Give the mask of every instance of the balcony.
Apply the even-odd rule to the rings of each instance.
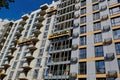
[[[6,41],[6,37],[3,37],[1,41],[2,42],[4,43]]]
[[[47,13],[47,14],[57,11],[58,8],[56,7],[52,7],[46,11]]]
[[[16,39],[15,37],[12,42],[13,42],[15,46],[17,45],[18,41],[17,37]]]
[[[79,33],[73,33],[72,37],[75,38],[79,37]]]
[[[76,3],[75,8],[76,11],[80,9],[80,5],[78,3],[77,5]]]
[[[20,24],[22,24],[24,26],[26,23],[26,21],[22,20],[21,22],[20,20]]]
[[[31,43],[31,38],[26,38],[26,39],[19,41],[18,42],[19,45],[27,44]]]
[[[50,35],[48,39],[50,40],[58,38],[63,37],[69,36],[70,38],[71,34],[71,31],[70,30],[66,30],[64,31],[55,33],[51,35]]]
[[[35,37],[30,40],[34,43],[32,44],[35,44],[40,40],[36,37]]]
[[[42,10],[39,12],[40,16],[44,16],[46,14],[46,10]]]
[[[41,21],[45,20],[44,16],[40,16],[37,18],[39,22],[43,22]]]
[[[3,45],[1,42],[0,47],[1,50],[3,46]]]
[[[102,31],[105,32],[109,31],[110,29],[110,25],[106,25],[105,27],[104,25]]]
[[[1,65],[4,66],[5,72],[10,66],[10,65],[8,61],[7,61],[3,64]]]
[[[18,31],[17,31],[15,35],[15,36],[19,37],[23,35]]]
[[[48,9],[48,5],[46,4],[42,5],[39,7],[43,10],[44,10]]]
[[[72,50],[77,50],[78,49],[78,45],[77,44],[73,44],[75,45],[72,45]]]
[[[105,57],[105,61],[111,61],[115,59],[115,57],[114,53],[107,53]]]
[[[12,49],[10,50],[14,52],[14,51],[18,49],[13,45],[12,45],[10,49]]]
[[[36,29],[37,30],[33,30],[33,34],[36,36],[37,36],[42,32],[40,30]]]
[[[75,78],[76,80],[77,77],[77,73],[70,73],[70,78]]]
[[[40,22],[37,23],[35,23],[36,28],[39,29],[44,25]]]
[[[13,24],[15,23],[11,22],[10,21],[9,26],[13,26]]]
[[[78,58],[77,57],[73,57],[73,59],[72,57],[70,61],[71,63],[72,64],[76,64],[78,62]]]
[[[18,29],[21,33],[24,29],[24,27],[23,26],[19,26]]]
[[[29,63],[24,63],[23,68],[22,66],[23,70],[23,71],[27,77],[28,72],[32,69],[28,64]]]
[[[11,54],[10,54],[5,57],[7,57],[9,62],[13,59],[11,58],[13,58],[15,57]]]
[[[108,15],[106,14],[102,16],[101,17],[102,22],[103,21],[108,19]]]
[[[20,73],[19,80],[28,80],[24,73]]]
[[[117,71],[112,70],[114,71],[108,71],[107,76],[109,78],[117,78]]]
[[[4,78],[8,75],[4,73],[5,72],[0,71],[0,80],[4,80]]]
[[[112,38],[108,38],[104,39],[103,45],[104,43],[104,45],[108,45],[112,44]]]
[[[30,15],[27,14],[25,15],[24,16],[23,14],[22,19],[26,21],[29,17],[28,16]]]
[[[8,30],[7,33],[6,31],[4,35],[5,37],[9,35],[9,34]]]
[[[29,47],[30,52],[34,52],[37,48],[33,45]]]
[[[28,63],[29,66],[31,62],[34,58],[30,53],[28,53],[25,58],[26,58],[26,60]]]

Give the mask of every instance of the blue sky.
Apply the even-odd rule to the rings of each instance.
[[[17,20],[17,19],[21,18],[22,15],[28,13],[29,13],[39,8],[40,6],[41,5],[45,3],[46,3],[50,4],[53,0],[14,0],[16,1],[13,3],[9,3],[9,5],[10,9],[8,9],[2,8],[0,11],[0,18],[5,19],[13,20]],[[58,1],[56,0],[54,0],[54,1]]]

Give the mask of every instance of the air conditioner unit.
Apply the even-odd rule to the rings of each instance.
[[[103,32],[106,32],[110,30],[110,25],[105,25],[107,26],[103,26]]]
[[[77,57],[73,57],[74,58],[71,58],[70,62],[72,63],[70,64],[74,64],[77,63],[78,59]]]

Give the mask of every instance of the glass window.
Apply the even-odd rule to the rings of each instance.
[[[46,42],[46,40],[42,40],[41,48],[42,47],[44,47]]]
[[[17,65],[17,62],[13,62],[15,63],[13,64],[12,69],[15,69]]]
[[[98,12],[96,13],[94,13],[93,16],[93,20],[101,19],[100,18],[100,13]]]
[[[28,52],[24,52],[22,58],[25,58]]]
[[[33,79],[37,79],[39,71],[39,69],[35,69],[34,72]]]
[[[30,26],[31,25],[27,26],[26,30],[29,30]]]
[[[81,0],[81,7],[86,5],[86,0]]]
[[[96,80],[106,80],[106,78],[96,78]]]
[[[79,74],[86,74],[87,73],[86,69],[87,71],[87,66],[86,62],[80,62],[79,65]]]
[[[41,65],[41,59],[37,59],[36,66],[36,67],[40,67]]]
[[[80,29],[80,34],[86,33],[86,26],[81,26]]]
[[[30,20],[29,23],[30,25],[32,22],[32,20]]]
[[[105,72],[105,65],[104,61],[96,61],[96,73],[99,74],[104,74]]]
[[[26,37],[28,32],[27,30],[24,34],[24,37]]]
[[[85,78],[80,78],[77,80],[88,80]]]
[[[80,36],[80,45],[86,45],[86,36],[82,36],[81,38]]]
[[[104,46],[96,46],[95,49],[95,57],[99,57],[104,56],[103,47]]]
[[[111,24],[112,26],[116,26],[120,25],[120,17],[116,17],[116,18],[111,19]]]
[[[9,75],[9,79],[11,79],[13,75],[14,71],[11,71]]]
[[[44,49],[43,47],[42,49],[40,49],[38,56],[39,57],[41,57],[43,55]]]
[[[102,29],[101,28],[101,22],[97,22],[93,24],[93,29],[94,31]]]
[[[111,8],[110,11],[110,15],[116,14],[120,13],[120,7],[119,6],[117,7]]]
[[[47,38],[48,32],[44,32],[44,34],[43,38]]]
[[[113,31],[113,35],[114,39],[120,39],[120,29],[117,29]]]
[[[86,21],[86,16],[80,18],[80,23],[85,23]]]
[[[84,49],[80,49],[80,59],[86,58],[86,54],[87,54],[86,48],[82,48]]]
[[[117,43],[115,44],[116,54],[120,54],[120,43]]]
[[[93,11],[98,10],[99,10],[99,4],[95,4],[94,6],[93,4]]]
[[[47,24],[49,24],[51,20],[51,18],[48,18],[47,20]]]
[[[120,59],[118,59],[118,64],[119,70],[120,72]]]
[[[16,78],[14,79],[18,79],[20,75],[21,71],[17,71]]]
[[[86,13],[86,8],[82,8],[81,11],[81,15]]]
[[[20,46],[19,49],[19,51],[22,51],[23,46]]]
[[[92,0],[92,3],[99,1],[97,0]]]
[[[20,63],[19,67],[23,67],[23,65],[25,61],[20,61]]]
[[[18,60],[20,56],[19,52],[18,54],[17,52],[16,59],[17,60]]]
[[[46,25],[45,31],[49,30],[49,25]]]
[[[100,33],[96,33],[94,36],[94,42],[97,43],[98,42],[102,42],[102,34]]]

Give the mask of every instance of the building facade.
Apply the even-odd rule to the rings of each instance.
[[[120,80],[120,0],[60,0],[51,4],[44,4],[39,7],[41,8],[37,10],[28,15],[28,14],[23,15],[21,19],[14,22],[4,44],[1,48],[1,52],[2,54],[0,58],[0,62],[1,70],[0,76],[1,80]]]

